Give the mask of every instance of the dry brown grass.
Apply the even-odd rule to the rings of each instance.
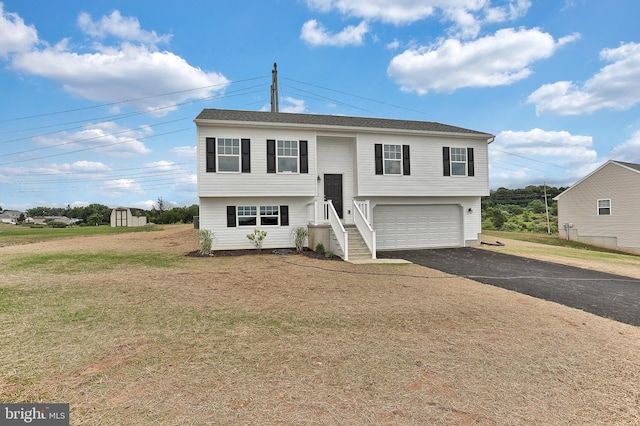
[[[117,424],[352,424],[423,425],[638,424],[640,420],[640,329],[565,307],[413,265],[357,265],[292,256],[270,255],[221,258],[186,258],[184,254],[197,248],[195,230],[177,225],[158,232],[101,236],[0,248],[0,334],[0,399],[4,402],[70,402],[72,424],[112,425]],[[120,263],[92,270],[90,263],[77,265],[66,258],[68,273],[39,262],[27,270],[15,267],[26,258],[51,254],[51,263],[60,251],[79,253],[146,253],[154,262]],[[158,255],[174,258],[170,266],[156,265]]]

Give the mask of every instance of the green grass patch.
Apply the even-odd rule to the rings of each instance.
[[[629,255],[634,256],[633,253],[586,244],[561,238],[560,238],[558,234],[550,234],[552,235],[535,233],[512,232],[489,230],[483,230],[483,236],[488,236],[496,238],[499,242],[499,238],[509,239],[555,246],[604,253]]]
[[[118,227],[116,228],[108,226],[76,226],[68,228],[59,228],[39,227],[33,228],[26,226],[20,226],[4,224],[0,226],[0,246],[7,246],[48,241],[56,239],[82,236],[112,234],[119,234],[135,232],[147,232],[160,230],[163,228],[155,226],[135,227]]]
[[[178,256],[158,253],[143,253],[139,254],[123,253],[100,252],[96,253],[55,253],[21,256],[9,261],[8,270],[34,270],[52,273],[64,273],[62,274],[95,271],[93,272],[110,270],[124,266],[171,267],[182,260]]]

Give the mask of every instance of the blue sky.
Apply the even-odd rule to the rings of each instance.
[[[38,206],[83,206],[91,203],[148,208],[160,197],[171,205],[186,206],[197,203],[194,117],[204,108],[268,110],[272,63],[278,62],[281,111],[380,117],[443,122],[497,135],[490,147],[490,188],[547,184],[553,186],[569,186],[609,159],[640,163],[640,32],[637,27],[640,5],[636,0],[369,0],[122,1],[88,1],[0,0],[0,207],[21,210]]]

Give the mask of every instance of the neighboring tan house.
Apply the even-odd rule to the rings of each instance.
[[[293,247],[292,232],[299,227],[309,228],[308,246],[313,249],[318,242],[346,260],[362,257],[375,258],[377,250],[476,246],[480,244],[481,228],[481,197],[489,195],[487,150],[494,135],[433,122],[290,113],[204,109],[195,120],[197,131],[197,170],[200,211],[200,228],[214,232],[214,249],[244,249],[253,247],[246,236],[257,228],[268,232],[263,248]]]
[[[41,225],[46,226],[50,222],[54,222],[61,223],[67,226],[71,225],[75,223],[74,219],[71,219],[65,216],[36,216],[32,217],[26,218],[25,222],[37,225]]]
[[[19,211],[10,210],[6,210],[1,213],[0,214],[0,223],[17,224],[19,218],[22,213]]]
[[[147,225],[147,221],[146,216],[141,209],[122,207],[117,207],[112,210],[110,217],[110,223],[111,227],[138,227]]]
[[[594,171],[554,198],[558,203],[558,222],[560,237],[596,245],[632,251],[640,252],[640,228],[638,217],[640,210],[640,164],[629,163],[610,160]]]

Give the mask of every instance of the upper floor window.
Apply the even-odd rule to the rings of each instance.
[[[399,175],[401,174],[402,156],[402,145],[389,145],[385,144],[383,147],[384,169],[384,174],[392,174]]]
[[[375,175],[410,175],[410,145],[386,144],[374,144],[375,170]]]
[[[218,172],[240,172],[240,139],[218,138],[217,143]]]
[[[298,141],[284,140],[277,140],[277,169],[278,173],[298,173]]]
[[[597,201],[598,213],[598,215],[611,215],[611,200],[609,199],[601,199]]]
[[[251,173],[251,139],[222,138],[206,137],[206,152],[206,172],[210,173],[221,172],[234,172]]]
[[[467,164],[466,148],[451,148],[451,175],[456,176],[466,176],[466,164]]]
[[[443,176],[469,176],[471,177],[475,175],[474,158],[474,148],[443,147]]]

